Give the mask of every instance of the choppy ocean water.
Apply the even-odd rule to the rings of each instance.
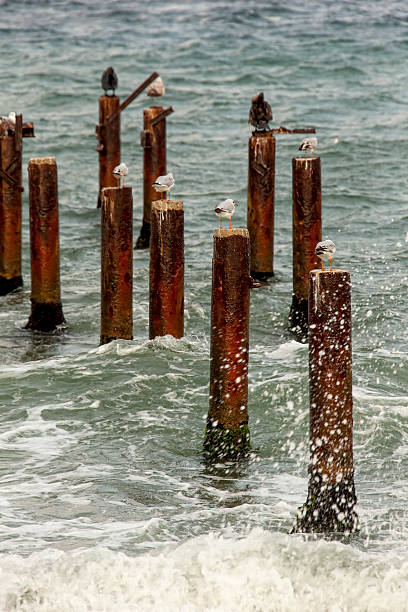
[[[35,124],[36,138],[24,140],[24,290],[0,300],[0,610],[223,610],[408,610],[408,539],[408,378],[407,357],[408,215],[405,159],[407,134],[408,9],[403,1],[247,2],[221,2],[0,2],[1,115],[15,110]],[[251,293],[249,419],[254,456],[247,465],[207,468],[200,458],[208,397],[212,233],[218,222],[212,208],[228,195],[241,202],[233,221],[238,226],[246,225],[247,142],[250,132],[247,120],[251,97],[262,90],[273,108],[275,126],[316,127],[322,164],[323,235],[337,244],[336,264],[352,272],[355,481],[362,532],[349,543],[289,536],[296,510],[306,500],[308,455],[308,394],[307,347],[294,341],[285,329],[291,300],[291,158],[298,153],[299,136],[277,136],[275,277],[269,286]],[[100,213],[96,208],[98,172],[95,135],[101,71],[112,64],[119,75],[118,95],[123,99],[155,69],[167,83],[166,103],[176,110],[168,120],[168,167],[176,177],[175,195],[184,201],[186,254],[185,338],[148,340],[148,253],[134,251],[134,339],[99,347]],[[30,157],[56,155],[59,175],[62,302],[68,329],[50,336],[21,330],[29,315],[28,193],[25,167]],[[134,191],[134,233],[137,238],[142,215],[142,150],[138,141],[143,108],[149,101],[143,94],[122,115],[122,153]]]

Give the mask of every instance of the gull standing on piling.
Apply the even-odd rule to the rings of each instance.
[[[235,211],[235,207],[239,204],[231,199],[226,199],[218,205],[215,209],[215,213],[220,219],[220,228],[222,228],[222,218],[229,218],[230,222],[230,229],[232,229],[231,218]]]
[[[168,192],[169,194],[169,200],[170,198],[170,191],[173,187],[175,185],[175,181],[172,173],[168,173],[167,175],[161,176],[158,177],[153,184],[153,188],[159,193]],[[167,196],[164,198],[167,199]]]
[[[165,89],[162,78],[159,75],[152,83],[149,87],[147,91],[147,95],[152,98],[157,98],[157,102],[159,106],[161,102],[161,98],[165,93]]]
[[[103,73],[101,79],[101,85],[105,92],[105,95],[108,95],[107,91],[112,90],[112,95],[115,95],[115,91],[118,86],[118,78],[115,71],[112,67],[108,67]]]
[[[315,252],[318,257],[322,260],[322,270],[324,270],[323,260],[330,260],[330,269],[332,272],[332,259],[336,251],[335,244],[330,240],[327,240],[320,242],[316,245]]]
[[[123,180],[122,186],[124,186],[125,182],[125,178],[128,174],[128,168],[125,163],[122,162],[122,163],[115,167],[112,173],[115,177],[116,178],[120,180],[121,177]]]
[[[313,158],[313,153],[315,149],[316,149],[318,145],[318,141],[316,137],[310,137],[303,139],[299,147],[299,150],[304,151],[305,151],[305,158],[306,156],[307,151],[311,151],[311,158]]]

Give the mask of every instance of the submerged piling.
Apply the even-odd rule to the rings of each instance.
[[[99,155],[99,183],[98,202],[97,207],[100,208],[102,200],[102,189],[106,187],[113,187],[117,186],[117,180],[112,173],[114,168],[121,163],[120,157],[121,153],[120,144],[120,99],[115,95],[102,95],[99,99],[99,123],[96,127],[96,135],[98,139],[98,145],[96,149]]]
[[[297,517],[295,532],[332,532],[351,533],[358,530],[358,519],[355,509],[357,501],[354,483],[353,452],[352,350],[351,339],[351,288],[349,272],[342,270],[313,270],[310,275],[309,288],[309,374],[310,396],[310,460],[308,498]]]
[[[31,277],[31,314],[25,328],[41,331],[51,331],[64,322],[60,293],[60,272],[58,200],[57,165],[54,157],[31,159],[28,164],[29,186],[30,218]]]
[[[289,327],[298,339],[302,341],[307,341],[308,327],[308,287],[310,271],[319,266],[319,260],[315,253],[316,244],[322,239],[321,202],[321,164],[320,157],[308,158],[295,156],[292,160],[292,212],[293,234],[293,289],[292,302],[289,317]]]
[[[152,202],[151,216],[149,295],[149,339],[168,334],[180,339],[184,334],[184,214],[182,201],[164,200]]]
[[[14,125],[2,122],[0,126],[0,295],[5,295],[23,285],[21,265],[21,222],[22,200],[22,140],[23,136],[22,125],[22,114],[16,116]]]
[[[248,423],[248,368],[249,334],[250,276],[250,248],[249,233],[247,229],[216,229],[214,237],[214,244],[212,268],[210,387],[209,409],[204,442],[204,454],[208,459],[222,460],[235,459],[246,456],[250,450],[250,435]]]
[[[248,173],[248,205],[247,220],[251,246],[250,267],[251,275],[255,278],[263,280],[273,276],[274,238],[274,202],[275,180],[275,139],[271,131],[255,131],[249,139],[248,148],[248,158],[249,162]]]
[[[132,213],[133,207],[132,188],[128,186],[105,188],[102,191],[101,232],[101,323],[100,344],[105,344],[115,339],[132,339],[133,328],[132,309],[132,274],[133,252],[132,229]]]
[[[153,119],[165,112],[162,106],[152,106],[144,110],[144,123],[143,130],[141,134],[141,144],[143,148],[143,214],[142,225],[139,236],[136,242],[135,249],[141,249],[148,248],[150,243],[151,223],[151,214],[152,202],[160,200],[161,196],[152,186],[157,177],[166,174],[166,121],[165,116],[158,122],[152,124]]]

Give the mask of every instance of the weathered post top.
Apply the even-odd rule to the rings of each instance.
[[[219,238],[223,238],[231,236],[239,236],[248,237],[249,235],[248,230],[245,228],[231,228],[233,229],[225,228],[217,228],[214,233],[214,237]]]
[[[183,210],[183,201],[179,200],[157,200],[153,202],[152,203],[152,208],[159,211],[178,210]]]

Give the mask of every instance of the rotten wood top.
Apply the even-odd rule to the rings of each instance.
[[[225,228],[217,228],[214,233],[214,237],[221,238],[229,237],[238,235],[241,236],[248,237],[249,239],[249,233],[248,229],[244,228],[231,228],[233,229]]]
[[[179,200],[178,201],[174,200],[157,200],[152,202],[152,209],[155,209],[159,211],[176,210],[183,210],[183,201]]]
[[[33,158],[29,160],[28,165],[56,165],[56,158],[54,157],[42,157],[40,158]]]
[[[299,156],[297,156],[293,158],[296,162],[307,162],[316,160],[321,158],[319,156],[309,157]]]
[[[323,274],[340,274],[349,273],[349,271],[348,270],[340,269],[333,268],[332,270],[328,269],[321,270],[323,269],[319,268],[318,268],[316,269],[311,270],[310,274],[318,275]]]

